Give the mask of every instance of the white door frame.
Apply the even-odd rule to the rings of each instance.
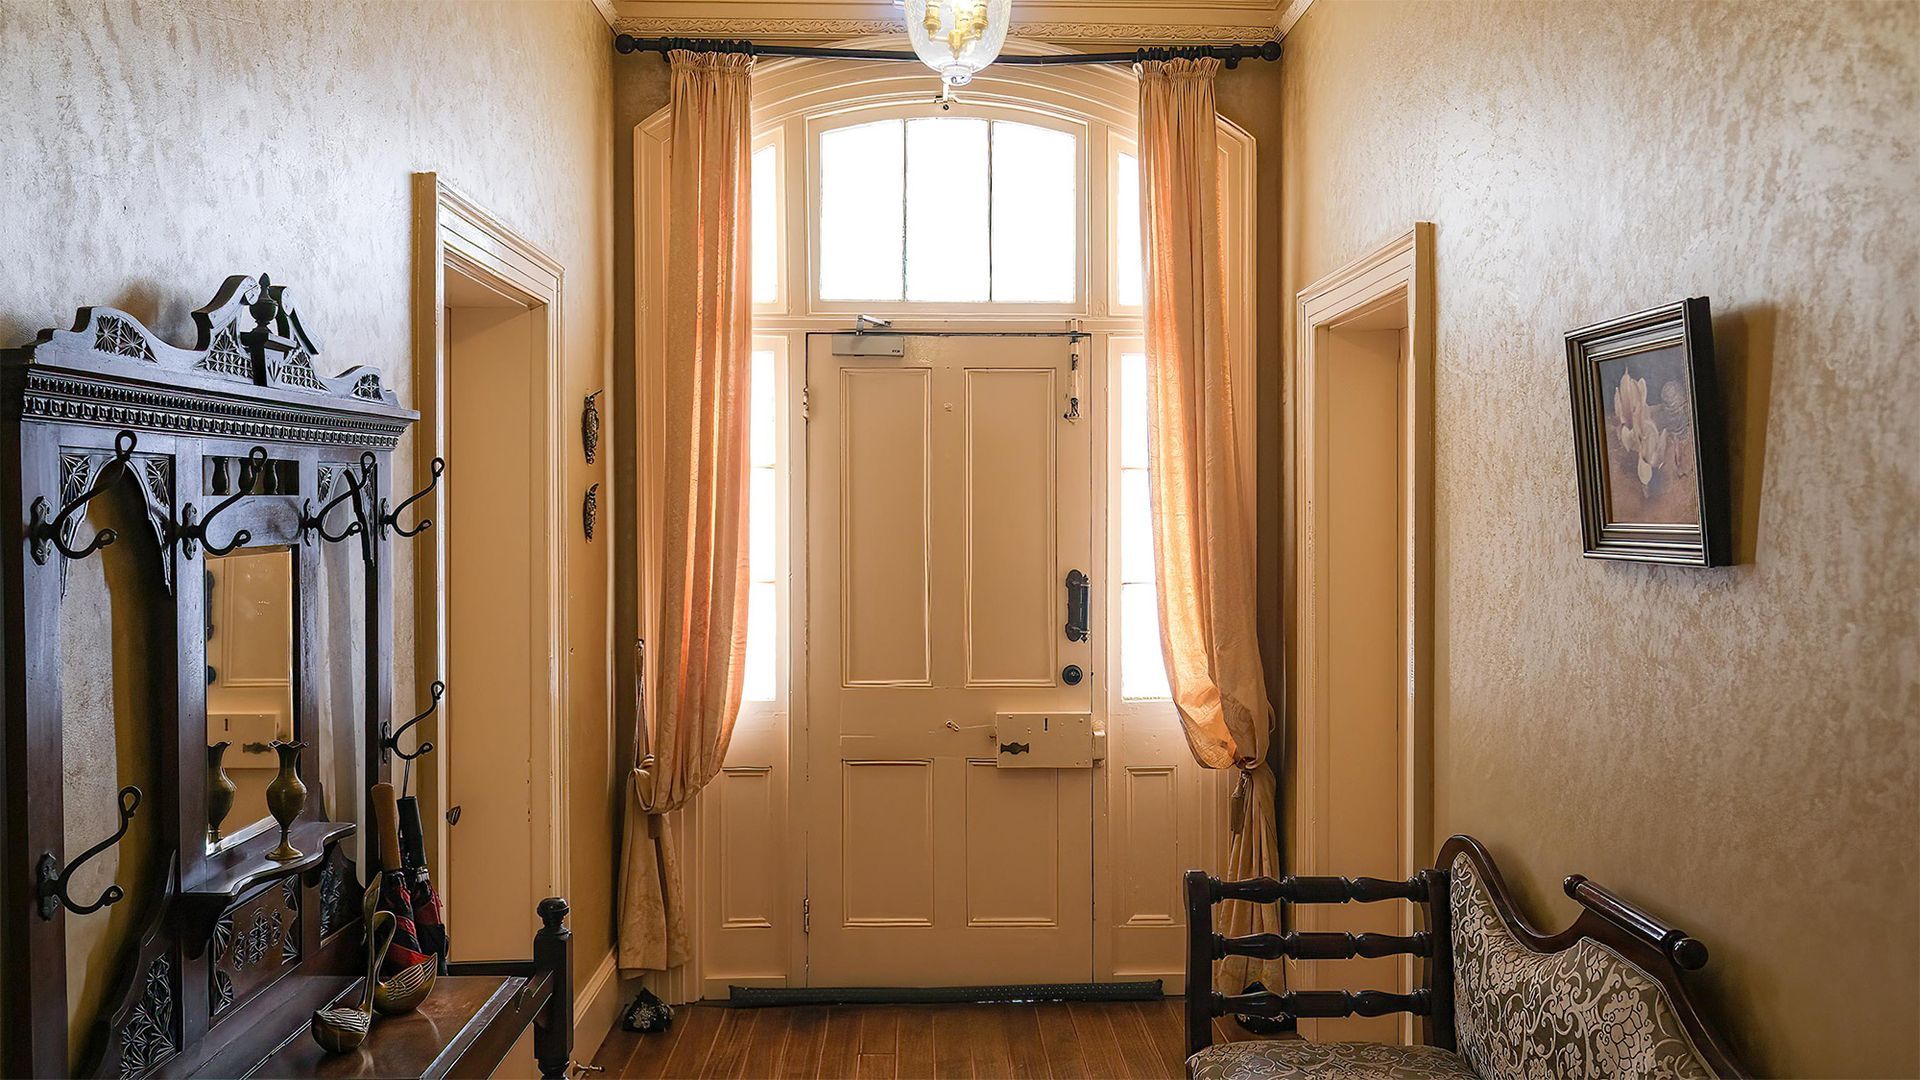
[[[568,724],[564,702],[569,699],[567,658],[570,648],[565,602],[567,545],[563,531],[570,517],[562,497],[565,454],[561,413],[562,306],[564,267],[432,172],[414,173],[415,261],[413,278],[415,399],[422,418],[415,432],[413,461],[416,487],[427,486],[432,458],[445,456],[448,441],[445,270],[449,267],[527,305],[537,322],[534,337],[544,400],[529,403],[537,440],[544,450],[533,472],[535,483],[527,513],[533,565],[544,571],[535,584],[533,640],[544,645],[544,677],[536,682],[531,796],[536,888],[544,895],[568,895],[569,865]],[[447,669],[446,530],[434,528],[410,546],[415,558],[415,664],[419,682],[443,677]],[[447,883],[445,861],[450,839],[444,813],[448,754],[431,754],[419,778],[422,799],[433,816],[428,835],[428,865],[435,879]],[[418,738],[447,746],[458,742],[457,731],[442,729],[441,718],[456,711],[460,687],[448,685],[442,712],[421,723]],[[446,475],[423,514],[445,521],[447,488],[461,482],[483,487],[486,477],[461,477],[459,462],[448,460]]]
[[[1317,509],[1321,506],[1321,424],[1314,391],[1325,358],[1320,347],[1328,330],[1389,308],[1404,306],[1405,346],[1398,423],[1402,450],[1397,471],[1401,532],[1398,545],[1398,646],[1403,677],[1398,694],[1399,873],[1405,878],[1430,865],[1434,854],[1432,791],[1433,661],[1432,434],[1434,361],[1433,224],[1420,223],[1374,252],[1309,285],[1298,294],[1297,360],[1290,390],[1296,517],[1294,564],[1297,617],[1291,639],[1297,674],[1293,687],[1299,738],[1293,872],[1308,875],[1346,875],[1352,869],[1327,865],[1328,696],[1322,640],[1328,619],[1324,553],[1318,549]],[[1313,921],[1314,913],[1302,908],[1301,924]],[[1412,908],[1407,907],[1405,932],[1411,932]]]

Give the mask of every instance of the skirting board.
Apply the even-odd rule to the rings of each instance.
[[[573,1059],[580,1062],[593,1061],[601,1044],[617,1022],[623,1003],[617,966],[617,953],[610,950],[576,998],[576,1009]]]
[[[733,986],[730,991],[729,1004],[735,1007],[856,1004],[992,1003],[1034,1001],[1120,1001],[1159,1000],[1163,995],[1160,980],[1138,982],[1025,984],[994,986],[909,988],[864,987],[852,988],[785,988]]]

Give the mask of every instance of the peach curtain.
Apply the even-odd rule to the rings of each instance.
[[[751,352],[750,247],[750,56],[675,51],[670,54],[672,127],[669,197],[668,367],[664,381],[664,470],[659,601],[652,661],[653,715],[636,717],[646,754],[636,764],[627,800],[619,932],[619,966],[624,970],[663,970],[687,960],[689,930],[679,867],[663,817],[683,807],[721,769],[741,700],[748,595],[747,524]]]
[[[1208,769],[1237,769],[1227,876],[1239,878],[1279,874],[1274,775],[1268,764],[1274,711],[1267,694],[1257,638],[1255,551],[1234,422],[1236,403],[1230,372],[1225,267],[1220,232],[1214,79],[1219,61],[1176,59],[1139,64],[1139,160],[1145,283],[1152,519],[1162,642],[1173,698],[1194,757]],[[1224,913],[1227,934],[1280,931],[1276,907],[1232,902]],[[1281,966],[1235,957],[1217,975],[1224,990],[1236,992],[1254,978],[1281,990]]]

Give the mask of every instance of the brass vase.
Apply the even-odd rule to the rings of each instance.
[[[236,784],[224,771],[223,760],[224,751],[231,745],[228,740],[207,745],[207,822],[210,843],[217,845],[222,840],[221,825],[233,807],[236,796]]]
[[[270,812],[280,827],[279,845],[267,854],[268,859],[281,862],[291,861],[302,857],[302,853],[292,846],[289,839],[290,827],[305,807],[307,789],[298,774],[299,754],[306,744],[302,742],[288,742],[276,740],[269,745],[278,753],[280,763],[278,775],[265,791]]]

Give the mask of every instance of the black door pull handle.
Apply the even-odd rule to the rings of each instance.
[[[1068,640],[1077,642],[1087,640],[1089,623],[1090,591],[1090,579],[1080,569],[1069,570],[1065,580],[1067,595],[1067,620],[1064,631]]]
[[[1014,743],[1005,743],[999,744],[999,753],[1006,754],[1012,755],[1030,752],[1030,747],[1028,743],[1024,742],[1016,742]]]

